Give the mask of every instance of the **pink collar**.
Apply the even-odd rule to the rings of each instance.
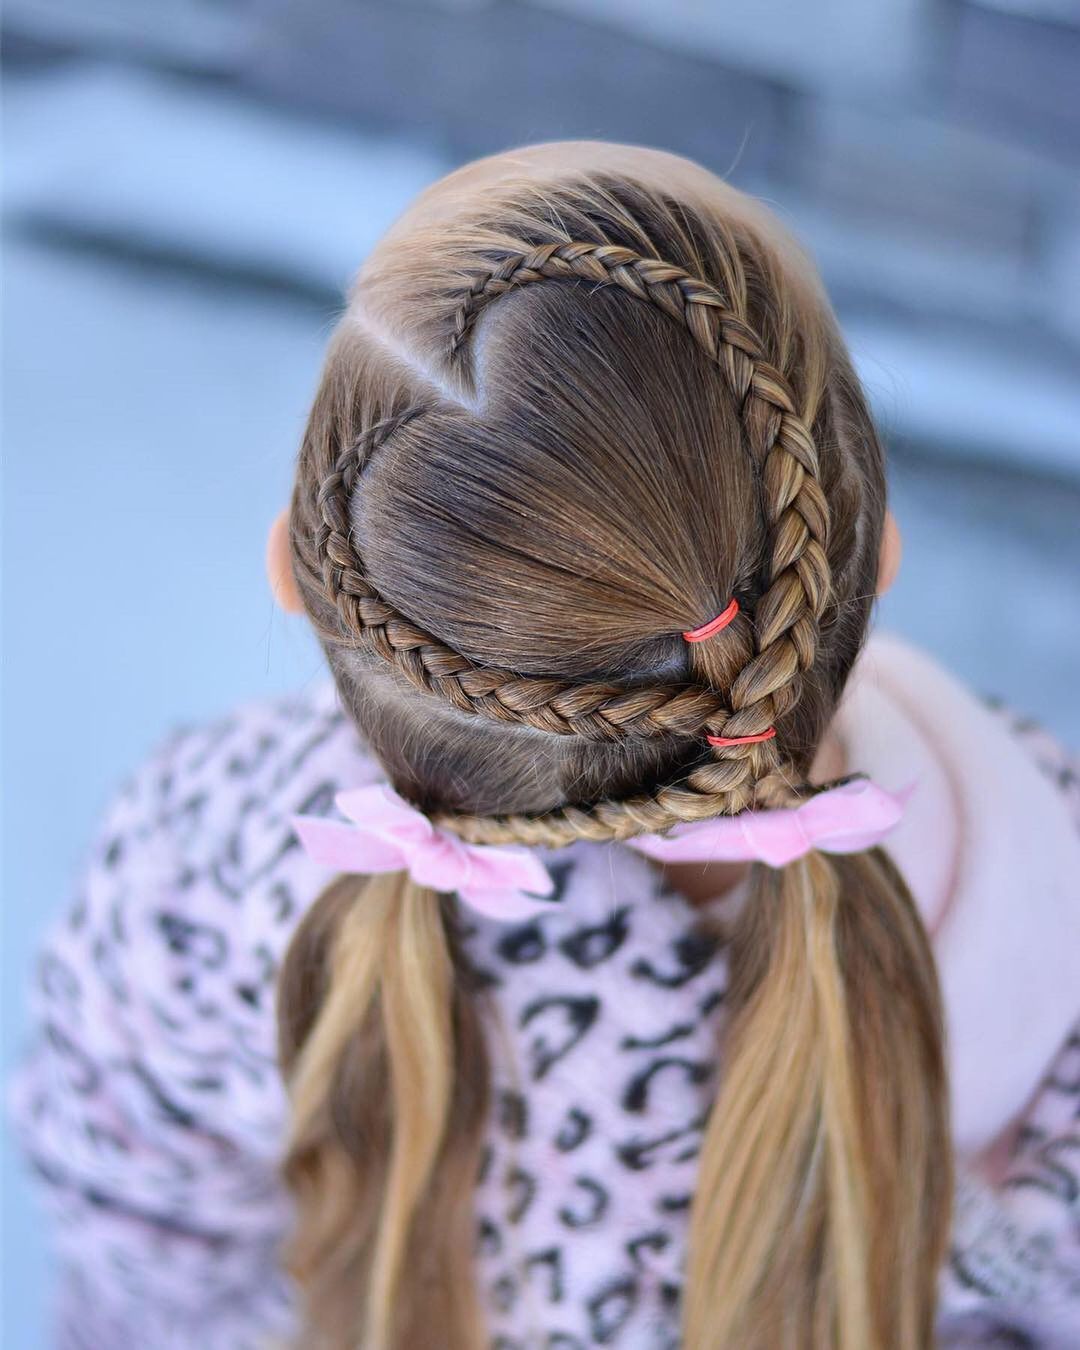
[[[932,936],[945,1001],[953,1101],[953,1133],[960,1150],[975,1152],[994,1140],[1030,1098],[1080,1010],[1077,957],[1080,952],[1080,839],[1064,798],[999,718],[929,656],[893,636],[875,635],[858,662],[838,714],[837,729],[846,747],[850,769],[864,771],[886,789],[897,789],[917,777],[920,785],[899,825],[884,845],[907,879]]]

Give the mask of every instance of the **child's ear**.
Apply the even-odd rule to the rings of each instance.
[[[271,524],[268,534],[266,548],[266,571],[272,593],[277,604],[287,613],[302,613],[304,609],[299,590],[291,566],[290,558],[287,510],[282,510]]]
[[[877,587],[877,593],[879,597],[885,594],[892,585],[899,570],[902,556],[902,539],[898,525],[892,511],[887,509],[885,518],[880,548]]]

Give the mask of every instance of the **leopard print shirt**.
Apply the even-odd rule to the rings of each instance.
[[[301,852],[287,821],[292,813],[331,813],[334,792],[381,777],[326,681],[307,694],[250,704],[209,725],[179,730],[153,752],[107,808],[70,905],[46,935],[32,991],[36,1033],[10,1086],[15,1128],[53,1216],[59,1271],[55,1342],[66,1350],[266,1348],[295,1332],[295,1297],[277,1259],[291,1211],[277,1172],[288,1110],[275,1060],[274,979],[295,926],[328,877]],[[688,1216],[703,1125],[716,1083],[726,977],[724,945],[646,859],[623,846],[584,844],[546,853],[561,903],[537,921],[505,925],[466,912],[465,949],[483,979],[492,1052],[493,1102],[477,1193],[477,1273],[494,1350],[573,1350],[596,1345],[642,1350],[675,1348]],[[942,1279],[945,1344],[1053,1344],[1056,1331],[1034,1340],[1023,1311],[1042,1298],[1069,1331],[1060,1344],[1080,1345],[1077,1232],[1080,1221],[1080,1038],[1072,1037],[1030,1106],[1004,1188],[961,1187],[954,1252]],[[1073,764],[1039,729],[1010,721],[1010,729],[1070,798],[1080,823],[1080,793]]]

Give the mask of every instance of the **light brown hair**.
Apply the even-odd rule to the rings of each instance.
[[[628,173],[573,168],[544,178],[512,175],[387,239],[361,271],[331,343],[300,453],[290,520],[294,573],[346,706],[398,792],[469,841],[544,844],[622,839],[683,821],[796,801],[868,627],[884,511],[883,452],[831,311],[809,267],[761,212],[669,193]],[[682,1317],[686,1350],[766,1346],[916,1347],[928,1345],[951,1197],[940,1000],[926,936],[905,883],[880,849],[842,858],[815,853],[779,871],[759,866],[731,943],[732,983],[721,1089],[709,1116],[691,1217]],[[488,1109],[482,1005],[459,938],[456,903],[400,876],[338,879],[310,910],[292,942],[279,982],[280,1049],[295,1113],[285,1170],[299,1207],[288,1259],[305,1292],[306,1345],[391,1350],[432,1345],[471,1350],[485,1343],[472,1272],[473,1190]],[[718,613],[734,595],[742,612],[723,633],[693,645],[679,634]],[[776,726],[775,740],[710,749],[705,735],[752,736]]]

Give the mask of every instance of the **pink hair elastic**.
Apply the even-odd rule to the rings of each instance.
[[[682,633],[683,638],[688,642],[694,643],[704,641],[727,627],[733,620],[739,612],[738,600],[733,598],[725,609],[713,619],[698,627]]]
[[[710,746],[719,747],[758,743],[772,739],[776,736],[776,727],[770,727],[763,733],[739,737],[724,737],[709,735],[705,737]]]

